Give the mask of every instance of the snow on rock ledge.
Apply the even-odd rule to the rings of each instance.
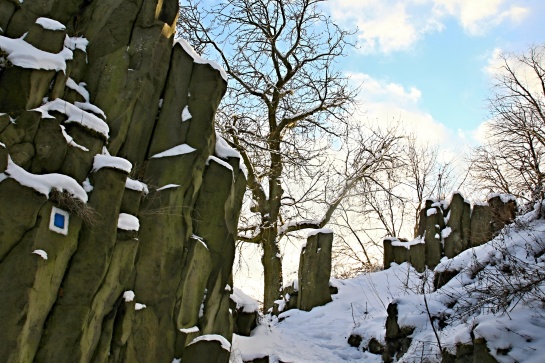
[[[66,27],[61,23],[55,20],[48,18],[44,17],[40,17],[34,22],[39,25],[44,29],[56,31],[62,31],[66,30]]]
[[[180,332],[187,334],[199,332],[201,330],[196,326],[192,326],[194,327],[186,328],[179,328]]]
[[[128,290],[123,293],[123,298],[125,302],[131,302],[133,301],[135,297],[135,293],[131,290]]]
[[[239,167],[244,174],[247,179],[248,172],[243,159],[240,153],[229,145],[226,140],[222,138],[220,134],[216,132],[215,155],[222,159],[226,159],[231,157],[239,159]]]
[[[209,156],[207,160],[206,165],[209,165],[210,161],[213,161],[226,168],[232,171],[233,171],[233,169],[231,165],[227,162],[217,157],[213,156]]]
[[[94,158],[93,168],[93,172],[95,172],[102,168],[111,168],[116,169],[130,173],[132,168],[132,164],[127,160],[123,158],[107,155],[96,154]]]
[[[89,42],[86,38],[82,37],[70,37],[66,36],[64,44],[65,47],[73,51],[77,49],[86,52],[86,49],[89,43]]]
[[[7,38],[9,37],[0,36],[0,48],[8,54],[7,59],[14,65],[22,68],[33,69],[39,69],[61,71],[66,72],[66,61],[73,59],[73,52],[69,49],[65,47],[61,52],[55,54],[43,51],[26,42],[23,37],[15,39]]]
[[[177,184],[168,184],[166,185],[165,185],[156,189],[158,191],[160,191],[168,189],[177,188],[181,186]]]
[[[125,213],[120,213],[119,215],[117,228],[120,229],[128,231],[138,231],[140,227],[139,219],[136,217],[132,215]]]
[[[61,99],[54,99],[56,100],[46,103],[32,111],[36,111],[41,112],[43,118],[55,118],[48,113],[51,111],[55,111],[66,115],[68,118],[65,123],[75,122],[80,124],[83,126],[100,134],[107,138],[109,137],[109,127],[103,120],[91,113],[85,111],[77,107],[72,104]]]
[[[150,157],[153,158],[159,158],[171,156],[175,156],[190,153],[195,151],[196,149],[186,144],[182,144],[157,154],[156,154]]]
[[[66,141],[68,145],[81,149],[83,151],[87,152],[90,150],[85,147],[76,143],[72,137],[66,132],[66,129],[64,125],[60,125],[61,131],[62,134]]]
[[[223,79],[227,82],[227,74],[223,68],[217,63],[213,61],[210,61],[204,58],[197,54],[191,45],[184,39],[180,38],[175,40],[175,45],[178,44],[185,50],[188,55],[192,57],[195,63],[200,64],[208,64],[214,68],[219,71]]]
[[[234,292],[230,295],[230,299],[236,304],[237,310],[242,308],[242,311],[246,313],[251,313],[259,311],[259,304],[257,301],[246,294],[243,291],[236,287],[233,287]]]
[[[216,341],[220,342],[222,348],[227,351],[230,352],[231,348],[231,344],[227,339],[220,335],[216,334],[209,334],[207,335],[200,336],[192,340],[189,345],[190,345],[194,344],[200,341]]]
[[[31,253],[38,255],[44,259],[44,260],[48,260],[48,255],[44,250],[38,249],[39,250],[35,250]]]
[[[88,196],[84,189],[72,178],[68,176],[56,173],[40,175],[33,174],[28,172],[13,162],[9,156],[8,159],[8,167],[4,173],[24,186],[30,187],[49,198],[52,189],[56,189],[60,191],[67,191],[69,194],[85,203],[88,201]]]
[[[333,230],[332,230],[328,228],[323,228],[321,229],[313,229],[308,231],[307,236],[308,237],[309,237],[322,233],[322,234],[326,234],[333,233]]]
[[[147,306],[145,304],[139,303],[135,303],[135,310],[138,311],[146,308]]]
[[[150,192],[149,191],[148,188],[146,184],[140,181],[129,178],[127,178],[125,186],[127,190],[128,189],[136,191],[141,192],[146,195]]]

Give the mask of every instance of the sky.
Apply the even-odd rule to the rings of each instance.
[[[331,0],[326,3],[326,10],[338,24],[357,30],[358,48],[352,50],[338,65],[358,84],[363,81],[360,96],[362,103],[360,112],[368,119],[381,121],[392,120],[401,120],[416,132],[421,139],[442,145],[454,152],[462,145],[474,145],[482,140],[481,124],[489,118],[486,101],[490,94],[493,71],[492,65],[497,64],[498,55],[503,52],[524,51],[529,45],[545,43],[543,20],[545,13],[545,1],[541,0]]]

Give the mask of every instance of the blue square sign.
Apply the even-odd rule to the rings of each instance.
[[[65,216],[59,213],[55,213],[54,218],[54,226],[59,228],[64,229],[65,227]]]

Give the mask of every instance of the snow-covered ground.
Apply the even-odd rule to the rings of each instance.
[[[234,336],[232,347],[232,361],[241,362],[268,355],[272,358],[271,361],[296,362],[382,362],[381,357],[352,347],[347,342],[354,328],[365,326],[368,332],[374,332],[377,338],[384,336],[384,325],[386,317],[386,308],[393,299],[410,293],[410,289],[418,285],[418,278],[411,267],[409,274],[407,263],[387,270],[361,275],[351,280],[332,280],[333,284],[339,288],[339,293],[332,296],[332,302],[308,312],[297,310],[290,310],[282,314],[277,318],[264,318],[261,325],[254,330],[251,337]]]
[[[339,290],[330,303],[307,312],[296,310],[286,311],[278,317],[265,317],[250,337],[234,336],[231,362],[242,362],[269,355],[271,362],[382,362],[381,356],[352,347],[347,342],[350,335],[356,333],[363,338],[361,346],[366,346],[372,337],[384,345],[386,310],[389,302],[398,303],[399,325],[415,327],[411,336],[413,343],[400,362],[420,362],[424,352],[431,362],[441,360],[437,342],[427,311],[434,317],[434,324],[443,348],[454,354],[456,344],[471,344],[471,336],[484,338],[491,354],[500,362],[544,362],[545,351],[545,220],[536,218],[535,211],[518,218],[516,223],[505,228],[499,236],[487,244],[468,250],[452,259],[443,258],[436,271],[456,271],[457,275],[437,291],[433,291],[433,272],[418,273],[407,264],[395,265],[387,270],[362,275],[349,280],[332,280]],[[509,292],[503,300],[504,306],[498,306],[498,298],[503,294],[488,294],[499,291]],[[426,291],[426,301],[420,292]],[[439,328],[439,319],[443,324]]]

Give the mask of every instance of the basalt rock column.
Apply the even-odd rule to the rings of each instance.
[[[324,305],[332,300],[329,288],[329,283],[331,271],[331,256],[333,237],[333,232],[329,230],[319,230],[309,233],[306,245],[302,250],[300,257],[299,271],[298,275],[299,287],[297,308],[301,310],[310,311],[313,307]]]

